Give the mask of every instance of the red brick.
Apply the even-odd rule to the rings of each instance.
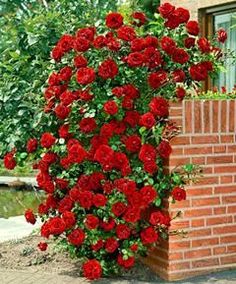
[[[230,153],[236,153],[236,145],[228,145],[227,148],[227,152]]]
[[[218,145],[213,147],[213,152],[216,153],[225,153],[226,151],[226,146],[224,145]]]
[[[222,184],[226,184],[234,182],[233,181],[233,176],[221,176],[220,179],[220,183]]]
[[[226,156],[219,156],[207,157],[207,163],[210,164],[217,164],[232,163],[233,161],[233,157],[232,155],[228,156],[224,155]]]
[[[204,165],[205,163],[205,157],[194,157],[193,156],[192,161],[193,164]]]
[[[169,256],[169,260],[179,260],[183,259],[183,253],[181,252],[170,252],[168,256]]]
[[[223,166],[215,166],[214,168],[214,172],[217,173],[235,173],[236,165],[229,166],[225,166],[221,165]]]
[[[185,229],[190,227],[190,221],[174,221],[172,222],[171,223],[171,227],[169,227],[173,230],[181,229]]]
[[[229,132],[234,132],[235,128],[235,123],[234,119],[236,115],[235,106],[235,102],[236,101],[232,100],[228,103],[230,103],[229,118]]]
[[[190,241],[186,241],[182,240],[183,241],[175,242],[170,242],[169,245],[169,249],[172,251],[176,251],[184,249],[186,249],[190,248]]]
[[[213,228],[213,234],[218,234],[222,235],[227,234],[236,233],[236,225],[232,225],[230,226],[226,226]]]
[[[197,240],[193,240],[192,243],[192,247],[206,247],[204,246],[208,247],[214,245],[218,245],[219,243],[219,239],[218,237],[214,237],[214,238],[201,239]]]
[[[215,176],[211,177],[202,177],[198,180],[197,185],[201,184],[202,185],[214,185],[219,183],[219,177]]]
[[[175,156],[179,155],[183,155],[184,151],[183,147],[179,148],[172,147],[172,151],[171,155],[172,157]]]
[[[192,139],[192,144],[212,144],[219,143],[219,137],[216,135],[207,135],[203,136],[193,136]]]
[[[171,144],[174,145],[186,145],[190,144],[190,137],[182,136],[180,135],[175,137],[171,140]]]
[[[213,254],[216,255],[225,254],[226,252],[226,247],[216,247],[214,248],[213,249]]]
[[[190,196],[197,196],[202,195],[200,196],[207,195],[211,195],[213,191],[211,187],[207,187],[203,188],[202,187],[200,188],[191,188],[187,189],[187,195]]]
[[[188,262],[172,263],[169,265],[169,270],[173,271],[177,271],[181,270],[190,269],[190,263],[188,260]]]
[[[169,116],[172,118],[170,119],[174,119],[174,117],[178,117],[182,116],[182,108],[169,108],[170,112],[169,110]]]
[[[234,193],[235,191],[235,185],[230,185],[228,186],[216,186],[214,190],[215,195],[216,194],[220,194],[223,193],[221,194]]]
[[[210,103],[209,101],[205,101],[203,105],[204,111],[204,119],[203,117],[204,125],[204,133],[209,133],[210,131],[210,126],[212,119],[211,121],[210,114]]]
[[[236,243],[236,235],[232,235],[228,236],[224,236],[220,237],[220,243],[225,244],[232,243]]]
[[[213,103],[213,123],[214,121],[213,126],[213,132],[218,132],[218,128],[219,126],[218,122],[219,108],[219,101],[215,101],[211,102]]]
[[[195,250],[191,250],[184,253],[184,258],[187,259],[195,258],[195,259],[203,257],[210,256],[211,254],[211,249],[199,249],[199,248]]]
[[[219,265],[219,259],[217,258],[210,258],[208,259],[202,259],[197,261],[193,261],[192,264],[192,266],[193,268],[208,267]]]
[[[211,236],[211,230],[210,228],[207,228],[203,229],[197,230],[199,229],[197,229],[193,231],[189,232],[188,236],[191,238],[198,237],[198,238],[200,237]]]
[[[236,245],[230,245],[228,246],[227,247],[227,253],[236,253]]]
[[[220,201],[219,197],[213,197],[211,198],[204,198],[196,199],[192,200],[192,206],[195,207],[203,206],[216,205],[220,203]]]
[[[227,214],[228,213],[236,213],[236,205],[234,206],[228,206]]]
[[[197,219],[195,220],[191,220],[191,226],[194,227],[204,227],[205,223],[204,219]]]
[[[222,135],[220,139],[221,141],[221,143],[234,143],[234,135]]]
[[[227,207],[217,207],[212,209],[214,210],[213,211],[214,215],[217,215],[226,214],[227,209],[225,208]]]
[[[203,209],[189,209],[185,210],[184,215],[186,217],[194,217],[199,216],[197,217],[203,216],[207,216],[212,215],[212,209],[210,208],[205,208]]]
[[[234,196],[223,196],[222,199],[223,203],[226,204],[232,203],[236,203],[236,195],[232,195]]]
[[[226,132],[226,124],[227,108],[227,104],[226,100],[222,100],[221,103],[221,132]]]
[[[194,113],[194,133],[201,133],[202,131],[203,126],[202,125],[202,121],[201,116],[202,118],[201,107],[201,102],[199,101],[195,101],[194,104],[193,115]]]
[[[211,146],[207,147],[209,146],[205,147],[195,147],[191,148],[193,147],[189,148],[189,147],[184,149],[184,154],[187,155],[193,155],[197,154],[195,155],[206,154],[211,154],[213,152],[213,148]]]
[[[232,221],[232,216],[222,216],[218,217],[215,217],[207,219],[206,223],[207,225],[208,226],[217,225],[219,224],[232,223],[233,219]]]
[[[220,258],[221,264],[232,264],[230,263],[235,264],[236,262],[236,254],[232,255],[226,256],[223,256]]]
[[[192,133],[193,129],[192,128],[192,115],[193,111],[192,109],[193,105],[193,101],[185,101],[184,104],[184,109],[185,115],[184,113],[185,119],[185,133]]]
[[[173,166],[184,165],[190,163],[190,158],[182,157],[184,158],[173,158],[171,157],[169,161],[169,165],[170,167]]]
[[[188,200],[182,200],[184,201],[177,202],[172,204],[171,202],[170,207],[172,209],[176,209],[189,208],[190,206],[190,201]]]

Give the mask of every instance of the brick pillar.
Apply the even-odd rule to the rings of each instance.
[[[168,242],[163,242],[162,246],[152,251],[145,262],[161,276],[169,280],[175,280],[206,273],[212,271],[236,267],[236,140],[235,136],[236,130],[236,100],[204,101],[191,100],[171,105],[170,112],[171,118],[182,126],[182,134],[176,137],[172,141],[173,152],[170,158],[168,167],[170,171],[175,167],[187,163],[195,163],[201,165],[203,169],[203,177],[195,184],[187,186],[187,200],[173,204],[169,203],[169,211],[172,216],[181,209],[183,213],[182,217],[172,222],[171,230],[184,228],[188,233],[187,237],[171,236]]]

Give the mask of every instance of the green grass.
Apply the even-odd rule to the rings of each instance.
[[[236,99],[236,92],[230,93],[225,93],[215,92],[208,90],[210,91],[204,92],[203,92],[194,96],[188,97],[185,99],[202,100],[229,100]]]
[[[30,165],[24,166],[22,167],[18,166],[13,170],[8,170],[4,167],[3,162],[4,161],[0,160],[0,176],[15,176],[28,177],[35,176],[36,171],[33,171],[31,166]]]

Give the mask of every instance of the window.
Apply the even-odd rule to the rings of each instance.
[[[204,36],[210,36],[214,34],[218,29],[223,28],[228,32],[228,38],[226,42],[224,47],[231,50],[236,52],[236,5],[229,5],[227,6],[218,7],[214,7],[211,9],[207,9],[205,12],[205,17],[203,18],[204,32]],[[233,62],[233,58],[228,58],[225,63],[226,71],[225,73],[221,72],[219,76],[211,82],[206,82],[206,87],[209,88],[215,86],[219,89],[223,86],[225,86],[227,91],[231,92],[234,87],[236,83],[236,66]]]

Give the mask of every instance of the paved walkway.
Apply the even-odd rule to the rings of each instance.
[[[0,268],[0,283],[3,284],[71,284],[92,283],[83,278],[74,278],[69,276],[63,275],[59,275],[54,273],[48,274],[50,273],[32,272],[16,271],[4,270]],[[236,284],[236,271],[230,271],[220,272],[204,276],[196,277],[189,280],[173,282],[167,282],[160,279],[160,281],[150,282],[140,281],[137,279],[128,280],[122,279],[102,279],[93,283],[100,284],[130,284],[128,283],[137,284],[157,284],[155,283],[162,284],[214,284]]]
[[[9,185],[16,183],[24,183],[28,185],[37,186],[36,178],[34,177],[22,177],[6,176],[0,176],[0,185]]]
[[[40,222],[39,221],[33,226],[25,221],[25,217],[23,216],[14,216],[16,217],[11,217],[7,219],[0,218],[0,242],[2,242],[10,240],[14,240],[22,238],[27,236],[40,226]],[[0,284],[2,284],[2,282],[0,282]]]

